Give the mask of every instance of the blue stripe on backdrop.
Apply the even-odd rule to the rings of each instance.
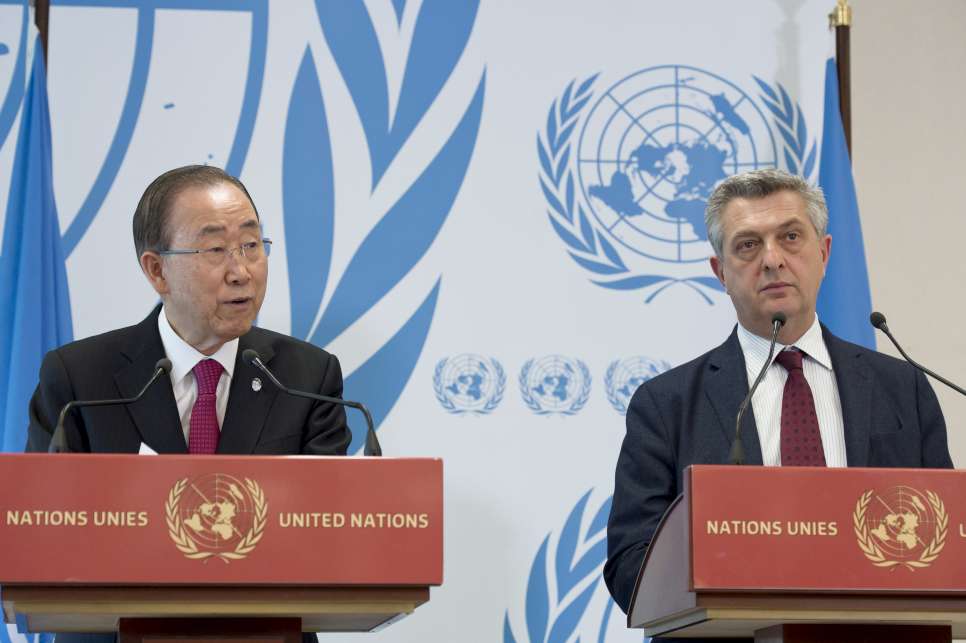
[[[46,352],[71,340],[72,328],[65,263],[53,191],[50,123],[46,90],[45,65],[38,37],[35,46],[31,74],[23,105],[10,185],[0,260],[0,296],[4,300],[0,310],[0,414],[3,451],[21,451],[25,448],[29,398],[36,385],[41,359]]]
[[[818,316],[840,338],[874,349],[875,345],[874,331],[869,322],[871,299],[858,206],[848,150],[846,144],[839,109],[838,81],[835,59],[829,58],[826,67],[823,135],[819,169],[819,184],[825,194],[829,212],[829,232],[833,239],[831,257],[817,302]]]

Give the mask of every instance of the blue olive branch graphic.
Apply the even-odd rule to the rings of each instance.
[[[754,79],[762,91],[761,98],[766,106],[775,118],[775,124],[783,140],[784,161],[789,172],[810,179],[815,168],[817,145],[814,139],[809,143],[808,131],[801,106],[793,101],[783,86],[777,82],[773,87],[755,75]]]
[[[600,571],[606,557],[606,539],[604,533],[612,499],[607,499],[597,511],[581,537],[580,528],[586,513],[586,507],[591,491],[587,491],[576,504],[568,516],[554,544],[556,553],[551,563],[549,555],[552,534],[547,534],[540,546],[531,567],[526,593],[526,639],[520,639],[520,643],[564,643],[572,638],[586,611],[591,598],[601,584]],[[503,643],[517,643],[507,610],[504,617]],[[550,589],[555,579],[556,592],[551,593]]]
[[[309,51],[305,50],[290,100],[283,154],[283,199],[293,332],[320,347],[326,347],[397,286],[428,251],[448,217],[467,172],[479,130],[485,94],[485,69],[481,74],[473,96],[434,157],[377,222],[354,251],[341,276],[330,273],[336,230],[334,159],[329,133],[330,124],[324,87]],[[372,170],[373,191],[402,148],[410,143],[413,130],[435,103],[462,55],[475,23],[478,1],[454,2],[427,0],[420,4],[394,118],[390,121],[386,64],[369,11],[364,3],[316,1],[316,11],[327,43],[361,121]],[[440,291],[439,279],[396,332],[345,379],[345,395],[369,400],[377,428],[391,411],[412,374],[427,337]],[[350,454],[361,449],[363,431],[354,431]],[[332,291],[327,303],[322,300],[327,289]]]

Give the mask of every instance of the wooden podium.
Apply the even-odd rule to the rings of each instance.
[[[670,507],[656,531],[646,555],[629,610],[628,627],[642,628],[647,636],[690,637],[752,637],[761,642],[811,642],[906,641],[920,643],[966,638],[966,471],[893,469],[849,469],[707,466],[691,466],[685,473],[684,493]]]
[[[190,640],[300,641],[300,632],[369,631],[389,625],[429,600],[429,586],[442,584],[443,502],[441,460],[424,458],[269,457],[4,454],[0,456],[0,485],[5,490],[0,516],[0,588],[5,620],[25,632],[120,632],[122,642]]]

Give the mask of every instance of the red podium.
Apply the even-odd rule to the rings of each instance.
[[[413,458],[272,457],[0,454],[0,487],[5,491],[0,516],[0,588],[5,620],[31,632],[120,632],[123,643],[145,640],[238,639],[296,642],[301,632],[370,631],[392,623],[429,600],[429,586],[442,584],[443,497],[441,460]]]
[[[913,641],[920,643],[966,637],[966,472],[945,470],[859,469],[693,466],[685,474],[685,491],[666,512],[646,555],[628,614],[628,627],[642,628],[647,636],[698,637],[752,637],[763,642]]]

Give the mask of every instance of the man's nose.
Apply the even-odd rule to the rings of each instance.
[[[777,270],[784,267],[784,254],[780,244],[775,240],[767,240],[764,242],[762,258],[764,270]]]
[[[248,282],[251,278],[251,274],[246,259],[242,256],[240,252],[234,252],[229,254],[226,265],[226,280],[232,284],[243,284]]]

